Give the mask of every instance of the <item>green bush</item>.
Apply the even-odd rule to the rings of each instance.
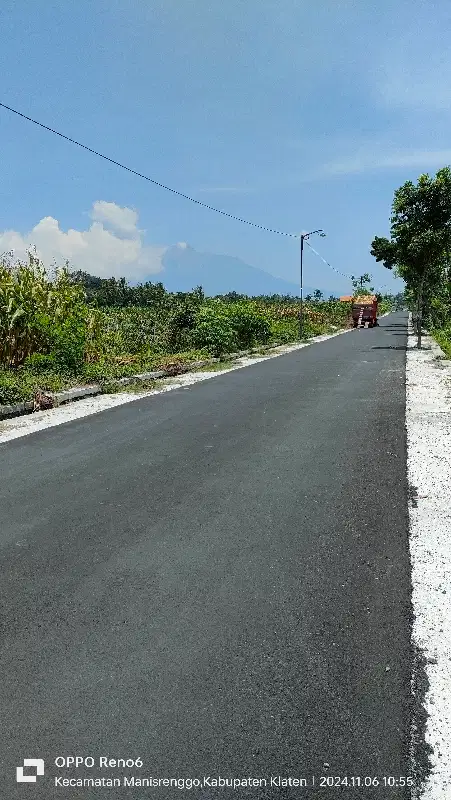
[[[318,321],[314,321],[306,319],[303,325],[303,339],[307,339],[313,337],[326,333],[328,329],[328,325],[322,322]]]
[[[37,375],[57,371],[57,365],[53,354],[34,353],[26,358],[24,364],[24,368]]]
[[[299,324],[297,320],[293,319],[288,319],[284,320],[273,320],[270,325],[271,333],[271,339],[276,342],[287,343],[295,341],[299,338]]]
[[[269,341],[271,337],[271,324],[267,317],[253,306],[252,302],[225,303],[218,299],[209,301],[200,308],[195,317],[195,324],[188,336],[193,345],[207,349],[212,355],[217,356],[239,349],[247,349],[259,344],[263,344]]]
[[[231,322],[236,333],[238,344],[240,348],[247,349],[252,347],[257,344],[263,344],[267,343],[271,335],[271,327],[269,322],[264,315],[253,308],[251,304],[247,303],[237,303],[228,305],[227,315]]]
[[[218,357],[225,353],[235,351],[238,347],[238,339],[237,332],[229,315],[223,311],[216,305],[206,305],[199,310],[196,319],[196,323],[191,335],[191,340],[193,345],[201,349],[205,349],[213,356]]]
[[[37,391],[42,391],[57,392],[74,383],[66,375],[66,379],[59,374],[52,372],[47,373],[41,372],[37,374],[24,367],[20,367],[14,370],[8,369],[4,369],[0,367],[0,405],[11,405],[32,399]]]
[[[378,306],[378,314],[381,315],[387,313],[391,311],[393,306],[393,303],[389,300],[382,299],[379,303]]]
[[[196,326],[196,320],[199,309],[185,304],[175,308],[169,315],[166,326],[165,337],[165,344],[167,349],[171,352],[176,352],[184,349],[189,346],[192,339],[191,333]]]
[[[164,334],[166,326],[166,318],[157,318],[153,309],[133,307],[125,309],[115,309],[96,311],[96,316],[91,335],[89,351],[111,355],[120,355],[124,354],[135,355],[155,350],[164,340]]]
[[[83,370],[86,344],[86,326],[83,320],[74,318],[55,325],[49,337],[51,354],[57,368],[64,372],[72,374],[77,374]]]

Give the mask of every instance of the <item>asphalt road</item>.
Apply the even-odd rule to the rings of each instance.
[[[405,426],[406,313],[383,318],[379,329],[352,331],[305,349],[178,390],[136,402],[0,445],[1,603],[0,705],[2,721],[2,795],[9,798],[227,798],[405,798],[404,788],[384,789],[383,778],[409,775],[410,595]],[[124,776],[267,778],[258,788],[93,788],[55,788],[55,778]],[[69,756],[143,759],[143,768],[58,770],[54,761]],[[45,759],[45,775],[34,784],[15,785],[15,769],[26,758]],[[361,777],[361,788],[320,788],[321,776]],[[279,788],[270,785],[271,775],[308,779],[309,789]],[[379,788],[364,787],[364,776],[381,780]]]

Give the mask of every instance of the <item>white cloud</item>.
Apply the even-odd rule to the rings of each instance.
[[[100,277],[124,277],[130,281],[139,281],[162,270],[162,259],[167,247],[144,244],[144,233],[137,228],[138,214],[131,209],[121,207],[112,202],[98,201],[93,204],[90,214],[93,221],[89,228],[83,231],[72,229],[65,231],[61,229],[58,220],[51,217],[43,217],[30,232],[23,234],[11,230],[0,233],[0,253],[13,250],[15,258],[25,258],[30,247],[35,246],[42,261],[49,266],[53,262],[61,264],[68,260],[72,269],[80,269]]]
[[[93,206],[90,216],[96,222],[105,223],[107,227],[111,228],[112,230],[130,234],[134,236],[140,235],[137,228],[138,214],[135,210],[127,207],[121,207],[113,202],[101,201],[96,201]]]

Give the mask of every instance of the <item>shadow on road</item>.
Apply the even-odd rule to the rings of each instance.
[[[386,345],[388,346],[375,346],[370,349],[375,350],[380,350],[378,349],[385,350],[389,349],[398,350],[403,350],[407,351],[407,349],[408,349],[406,345],[402,346],[390,345]]]

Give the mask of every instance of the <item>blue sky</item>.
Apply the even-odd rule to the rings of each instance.
[[[140,0],[72,0],[35,3],[3,0],[0,11],[2,95],[1,101],[166,184],[251,221],[294,233],[323,227],[328,237],[311,243],[342,273],[372,272],[376,286],[400,287],[388,271],[375,264],[368,251],[374,234],[387,235],[393,190],[406,180],[451,163],[449,84],[451,75],[451,4],[447,2],[335,0],[308,2],[297,0],[209,0]],[[103,161],[0,109],[2,180],[0,184],[0,245],[3,250],[35,242],[45,256],[69,257],[79,266],[105,273],[118,271],[132,278],[157,273],[164,248],[184,241],[200,251],[231,254],[286,280],[299,279],[299,242],[249,228],[197,207]],[[351,286],[307,252],[305,283],[342,292]]]

